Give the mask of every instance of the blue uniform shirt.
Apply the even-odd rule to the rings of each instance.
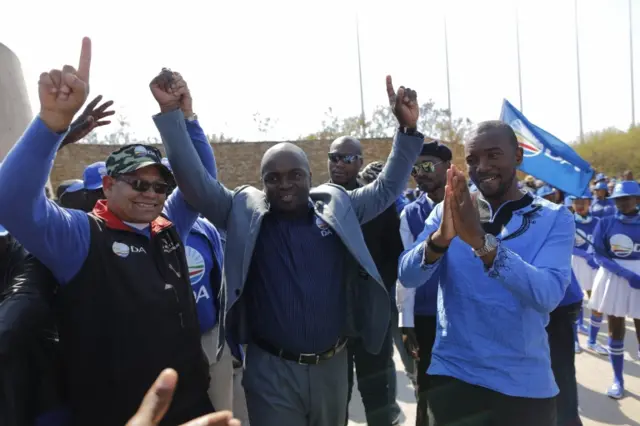
[[[338,236],[325,222],[316,215],[311,204],[308,215],[297,219],[284,218],[274,212],[269,212],[264,217],[254,251],[245,290],[248,298],[252,335],[284,350],[295,353],[318,353],[330,349],[340,337],[345,323],[346,299],[344,284],[344,264],[346,249]]]
[[[614,201],[610,199],[599,200],[595,197],[592,202],[590,207],[590,211],[593,216],[601,218],[607,216],[614,214],[616,210]]]
[[[640,260],[640,213],[629,217],[618,213],[614,215],[602,218],[595,227],[593,239],[593,250],[596,261],[603,267],[611,272],[621,276],[628,280],[634,280],[636,287],[640,284],[640,277],[635,273],[618,264],[615,260],[632,260],[636,261]]]
[[[217,298],[220,289],[222,264],[222,246],[219,234],[214,226],[207,220],[199,217],[191,230],[188,237],[185,249],[191,283],[195,300],[202,333],[213,329],[217,322],[217,313],[219,305]]]
[[[427,220],[425,227],[413,248],[401,255],[399,269],[400,280],[406,287],[423,285],[436,273],[439,277],[437,332],[429,374],[450,376],[468,383],[488,388],[506,395],[533,398],[548,398],[559,393],[551,368],[547,333],[545,328],[549,320],[549,313],[556,308],[564,296],[571,278],[571,258],[575,229],[573,217],[566,208],[525,194],[520,200],[506,203],[493,213],[487,203],[488,212],[483,227],[496,234],[500,242],[493,265],[488,270],[467,244],[456,237],[445,254],[434,264],[424,264],[424,242],[440,225],[442,214],[442,203],[438,204]]]
[[[429,198],[425,192],[418,199],[405,207],[404,213],[414,240],[420,235],[424,228],[426,219],[428,218],[434,206],[433,202]],[[437,311],[437,285],[438,278],[435,274],[429,281],[416,289],[414,303],[414,314],[419,315],[436,315]]]

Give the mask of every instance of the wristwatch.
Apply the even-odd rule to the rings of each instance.
[[[409,136],[415,136],[420,137],[423,139],[426,137],[415,128],[404,127],[400,126],[402,127],[398,127],[398,131]]]
[[[488,254],[497,249],[499,242],[497,238],[493,234],[486,233],[484,236],[484,244],[481,248],[477,250],[473,250],[476,257],[482,257]]]
[[[198,118],[197,114],[193,113],[186,117],[185,118],[186,120],[190,122],[196,121]]]

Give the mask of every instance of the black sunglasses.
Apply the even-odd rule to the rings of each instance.
[[[442,161],[438,162],[426,161],[421,163],[420,163],[412,167],[411,174],[415,176],[416,175],[420,172],[431,173],[435,172],[435,166],[442,163]]]
[[[131,186],[132,189],[138,192],[144,193],[151,189],[157,194],[164,195],[168,193],[170,187],[168,183],[164,182],[151,182],[140,179],[132,178],[128,178],[124,176],[120,176],[116,179],[126,183]]]
[[[333,163],[337,163],[341,161],[346,164],[351,164],[357,161],[358,160],[362,159],[362,155],[346,154],[332,153],[328,153],[328,156],[329,160]]]

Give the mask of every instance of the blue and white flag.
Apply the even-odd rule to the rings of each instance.
[[[583,159],[568,145],[549,133],[533,124],[508,101],[504,99],[501,113],[500,120],[510,125],[516,134],[518,141],[524,152],[523,162],[520,167],[521,170],[570,195],[579,196],[583,194],[593,176],[594,171],[588,162]]]

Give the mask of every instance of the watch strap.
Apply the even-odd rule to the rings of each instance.
[[[415,136],[420,137],[424,140],[425,136],[415,128],[404,127],[400,126],[398,129],[398,132],[402,133],[409,136]]]
[[[477,250],[473,250],[476,257],[482,257],[486,255],[495,250],[498,246],[499,242],[497,238],[491,234],[487,233],[484,237],[484,246]]]
[[[198,118],[197,114],[193,113],[188,116],[185,117],[186,120],[190,122],[196,121]]]

